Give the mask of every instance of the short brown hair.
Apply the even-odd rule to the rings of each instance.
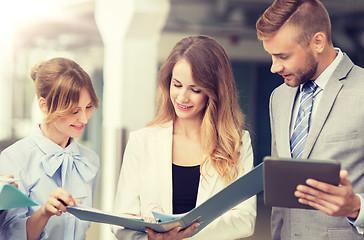
[[[51,59],[45,62],[42,62],[34,66],[31,71],[31,77],[34,81],[35,91],[38,98],[42,97],[46,100],[47,106],[47,115],[45,119],[45,124],[52,122],[61,117],[63,117],[73,112],[77,109],[81,90],[85,88],[90,95],[93,107],[97,108],[99,100],[97,97],[93,87],[92,81],[88,74],[75,62],[69,59],[60,57]]]
[[[275,0],[273,4],[268,8],[258,20],[256,24],[257,34],[258,39],[261,40],[269,39],[286,23],[302,31],[298,41],[303,45],[308,45],[312,37],[318,32],[322,32],[326,35],[328,43],[331,43],[331,24],[328,12],[319,0]]]

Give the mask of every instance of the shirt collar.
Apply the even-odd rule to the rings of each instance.
[[[37,125],[34,129],[31,136],[40,149],[46,154],[52,153],[63,152],[68,152],[76,154],[79,154],[79,150],[73,138],[70,138],[70,142],[68,146],[65,148],[63,148],[51,140],[44,136],[43,132],[41,130],[39,125]]]
[[[340,48],[335,48],[337,55],[333,62],[323,71],[315,81],[316,84],[322,89],[324,89],[327,83],[334,71],[336,69],[343,57],[343,53]]]
[[[315,81],[319,88],[324,89],[329,79],[339,64],[343,57],[343,53],[340,48],[335,48],[337,55],[333,62],[321,73]],[[300,91],[302,91],[303,85],[302,83],[300,86]]]

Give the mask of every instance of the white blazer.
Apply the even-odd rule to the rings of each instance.
[[[173,214],[172,205],[172,152],[173,124],[169,123],[166,127],[155,126],[141,129],[131,133],[129,139],[124,156],[116,194],[114,212],[117,213],[130,213],[145,216],[149,216],[152,209],[162,208],[164,213],[169,214]],[[194,236],[188,239],[203,239],[210,240],[235,239],[249,236],[253,234],[255,225],[256,213],[256,196],[254,196],[238,205],[211,223]],[[198,206],[221,190],[225,187],[223,180],[219,178],[217,173],[213,168],[209,168],[209,173],[205,175],[205,180],[201,176],[198,191],[196,206]],[[249,133],[245,131],[242,141],[241,154],[239,172],[239,177],[250,171],[253,167],[253,155]],[[125,229],[116,226],[112,226],[112,231],[118,239],[147,239],[146,233]]]

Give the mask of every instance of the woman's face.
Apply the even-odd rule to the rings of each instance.
[[[180,59],[175,65],[172,71],[172,77],[170,87],[170,97],[176,113],[177,117],[183,119],[202,119],[204,111],[208,98],[201,90],[196,84],[192,76],[192,70],[190,64],[184,59]]]
[[[88,120],[91,116],[93,112],[93,107],[92,103],[91,98],[87,90],[83,88],[80,93],[78,105],[78,109],[73,113],[67,116],[58,119],[53,123],[56,133],[68,140],[69,137],[76,138],[82,134],[85,124],[87,124]]]

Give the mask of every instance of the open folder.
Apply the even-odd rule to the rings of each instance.
[[[0,210],[3,210],[13,208],[26,207],[39,205],[34,202],[17,188],[13,185],[9,184],[0,183]]]
[[[199,206],[185,214],[171,215],[163,215],[155,213],[155,217],[159,219],[159,222],[155,223],[145,222],[141,219],[136,219],[105,212],[93,208],[77,207],[68,207],[68,212],[74,215],[80,219],[95,222],[117,225],[130,229],[144,232],[146,227],[150,228],[157,232],[166,232],[178,226],[185,228],[196,222],[200,223],[199,229],[193,233],[195,234],[217,218],[237,205],[262,191],[263,191],[263,168],[261,163],[249,172],[232,183]]]

